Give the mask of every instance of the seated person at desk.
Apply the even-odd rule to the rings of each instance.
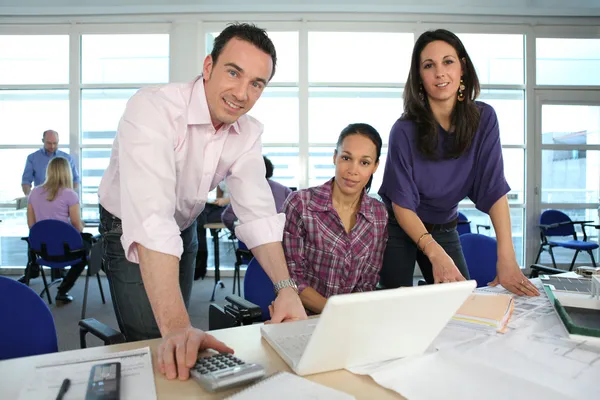
[[[274,167],[271,161],[267,157],[263,156],[266,170],[266,178],[272,192],[278,214],[282,210],[284,202],[292,191],[291,189],[275,181],[271,180],[274,171]],[[230,204],[228,205],[221,215],[221,220],[226,227],[232,232],[234,232],[234,225],[237,218]]]
[[[221,216],[225,209],[230,203],[230,199],[225,182],[226,181],[221,181],[216,189],[217,197],[213,202],[207,202],[204,209],[197,218],[198,251],[196,257],[196,263],[194,276],[194,280],[204,279],[207,271],[207,267],[208,253],[205,224],[210,223],[217,223],[221,222]]]
[[[38,221],[49,219],[59,220],[71,224],[79,231],[83,231],[83,224],[80,217],[80,210],[78,194],[73,189],[71,168],[68,160],[62,157],[54,157],[48,164],[45,182],[40,186],[36,186],[31,192],[28,199],[27,217],[29,229]],[[67,293],[72,288],[85,266],[84,261],[72,266],[58,288],[56,300],[69,303],[74,298]],[[89,241],[83,240],[86,246],[90,245]]]
[[[387,212],[384,204],[368,195],[373,175],[377,169],[381,152],[382,141],[378,132],[368,124],[357,123],[347,126],[340,134],[333,156],[335,168],[335,177],[322,185],[291,193],[284,204],[286,219],[283,241],[285,254],[291,277],[296,281],[301,300],[305,308],[314,313],[321,313],[329,296],[339,294],[374,290],[378,281],[387,237]]]

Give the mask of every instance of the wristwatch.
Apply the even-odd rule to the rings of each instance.
[[[276,295],[278,294],[280,290],[287,287],[291,287],[297,293],[298,293],[298,289],[296,284],[292,278],[284,280],[279,281],[274,284],[274,290]]]

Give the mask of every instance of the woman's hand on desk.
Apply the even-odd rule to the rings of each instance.
[[[165,336],[158,347],[157,360],[159,371],[169,379],[179,378],[181,380],[187,380],[189,377],[189,369],[193,367],[197,360],[199,351],[207,349],[213,349],[219,352],[233,353],[234,351],[223,343],[214,338],[213,336],[190,326],[190,327],[173,331]]]
[[[497,275],[493,282],[488,283],[489,286],[495,286],[499,284],[511,292],[520,296],[526,295],[529,296],[539,296],[539,291],[535,285],[523,274],[515,259],[503,259],[499,256],[497,264]]]

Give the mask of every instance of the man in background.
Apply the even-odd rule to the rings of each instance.
[[[25,196],[28,196],[31,191],[32,185],[38,186],[44,183],[46,175],[46,169],[48,164],[51,159],[57,156],[66,158],[71,166],[73,178],[73,187],[76,190],[80,182],[80,178],[74,162],[70,155],[58,149],[59,141],[59,136],[57,132],[53,130],[48,130],[43,133],[42,141],[44,147],[32,153],[28,156],[22,178],[22,189]]]

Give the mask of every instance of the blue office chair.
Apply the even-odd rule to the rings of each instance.
[[[233,289],[232,293],[235,294],[236,286],[237,281],[238,295],[241,296],[240,271],[241,265],[248,265],[253,258],[253,254],[243,242],[238,239],[238,246],[235,251],[236,261],[234,265]]]
[[[21,357],[51,353],[58,351],[57,335],[53,318],[48,306],[33,290],[15,280],[0,276],[0,360],[4,360]]]
[[[553,251],[553,247],[559,247],[576,250],[570,266],[569,271],[572,271],[578,255],[581,251],[587,252],[590,256],[593,266],[596,267],[596,262],[592,251],[599,247],[598,243],[588,242],[584,224],[592,223],[594,221],[572,221],[570,217],[561,211],[555,210],[545,210],[540,217],[540,230],[541,244],[535,262],[537,264],[543,251],[549,251],[554,268],[558,268],[557,267]],[[552,236],[571,236],[574,240],[556,241],[549,241],[548,238]],[[578,240],[574,226],[577,224],[581,225],[583,233],[583,240]]]
[[[43,266],[47,266],[51,268],[61,268],[74,265],[82,261],[88,264],[88,255],[84,247],[83,241],[81,233],[70,224],[57,220],[48,219],[37,222],[31,227],[28,241],[30,247],[36,255],[36,261],[40,266],[40,270],[44,284],[44,289],[40,294],[41,297],[45,291],[50,305],[52,303],[50,293]],[[95,270],[98,281],[101,296],[103,304],[106,303],[98,270]],[[90,268],[88,268],[86,279],[86,285],[83,299],[87,299],[87,283],[90,273]],[[86,302],[85,300],[82,311],[82,319],[84,319]]]
[[[471,227],[471,221],[462,213],[458,211],[458,218],[457,231],[459,235],[467,234],[472,232]],[[490,225],[478,224],[476,226],[477,233],[480,233],[480,229],[484,229],[488,231],[491,229]]]
[[[276,298],[273,288],[272,281],[255,258],[250,261],[250,262],[247,268],[244,280],[244,298],[248,301],[257,305],[261,308],[263,321],[269,320],[270,318],[268,307]]]
[[[496,276],[497,250],[497,243],[495,239],[485,235],[469,233],[460,236],[461,245],[469,273],[470,278],[477,281],[477,287],[487,286],[487,283],[493,281]]]

